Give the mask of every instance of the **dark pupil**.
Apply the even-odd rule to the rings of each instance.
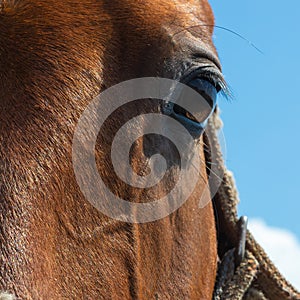
[[[179,114],[195,122],[200,123],[204,122],[209,116],[211,112],[214,107],[216,100],[217,91],[215,87],[211,84],[205,80],[199,79],[198,78],[189,82],[188,85],[194,90],[202,96],[199,100],[199,104],[198,102],[195,110],[190,112],[186,111],[184,108],[177,104],[174,105],[173,109],[176,114]],[[184,93],[179,97],[181,98],[178,102],[184,103],[185,99],[189,96]]]

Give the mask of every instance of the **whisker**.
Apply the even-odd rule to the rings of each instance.
[[[264,52],[260,49],[252,42],[251,41],[240,34],[228,28],[221,26],[215,25],[214,27],[231,33],[235,35],[245,41],[252,47],[257,50],[257,51],[263,55],[264,55]]]
[[[223,177],[222,179],[218,174],[208,167],[206,165],[206,167],[218,180],[223,181]],[[192,161],[192,167],[194,167],[197,172],[200,169],[196,166],[195,165]],[[198,172],[203,180],[206,181],[207,178],[203,176],[200,172]],[[206,163],[206,162],[201,159],[201,163]]]
[[[210,168],[208,166],[207,168],[216,178],[222,182],[223,180],[223,178],[222,178],[215,172]]]
[[[238,37],[246,42],[257,51],[263,55],[264,55],[264,52],[253,43],[253,42],[246,38],[242,35],[235,31],[225,27],[217,25],[207,24],[200,24],[196,25],[190,26],[179,31],[174,34],[174,36],[179,34],[186,30],[188,30],[199,27],[212,27],[226,31]]]

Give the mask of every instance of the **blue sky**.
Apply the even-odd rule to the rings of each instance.
[[[287,2],[248,0],[241,1],[233,0],[210,0],[216,19],[216,25],[225,27],[242,35],[262,50],[264,54],[260,53],[240,38],[230,33],[220,29],[216,29],[214,38],[223,67],[224,74],[234,94],[234,99],[229,102],[221,98],[219,103],[221,108],[227,149],[226,161],[229,168],[234,172],[240,195],[241,202],[239,206],[239,212],[253,218],[263,219],[269,226],[284,228],[295,234],[300,241],[300,195],[299,191],[300,183],[300,117],[300,108],[299,93],[297,89],[300,84],[300,62],[299,58],[300,50],[299,21],[300,0],[291,0]]]

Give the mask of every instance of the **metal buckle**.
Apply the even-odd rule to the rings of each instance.
[[[238,244],[236,249],[235,258],[235,266],[236,268],[240,265],[243,260],[245,256],[246,243],[247,235],[247,231],[248,219],[246,216],[242,216],[237,223],[238,229]]]

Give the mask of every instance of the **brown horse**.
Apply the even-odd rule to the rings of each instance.
[[[13,293],[22,299],[211,299],[213,291],[217,264],[216,234],[212,203],[203,209],[198,209],[198,202],[207,178],[205,166],[201,170],[202,176],[195,190],[183,207],[164,219],[144,224],[131,224],[110,219],[95,209],[83,196],[75,179],[72,163],[72,140],[75,127],[82,112],[94,97],[104,89],[127,79],[149,76],[180,78],[181,73],[203,65],[210,67],[215,73],[219,73],[219,63],[211,38],[214,20],[211,9],[206,1],[159,0],[81,1],[24,0],[20,1],[2,1],[0,15],[0,79],[1,119],[0,146],[1,168],[1,270],[0,289]],[[142,106],[126,106],[105,128],[104,133],[99,135],[97,151],[97,160],[99,171],[106,182],[122,198],[137,202],[148,197],[135,188],[127,188],[112,175],[107,157],[109,150],[109,142],[117,127],[134,114],[158,112],[160,103],[153,101],[144,101]],[[147,161],[142,159],[143,145],[136,144],[132,154],[132,164],[140,170]],[[157,187],[156,192],[163,193],[166,185],[172,186],[176,176],[171,174],[162,186]],[[158,151],[167,152],[176,159],[176,154],[165,141]],[[175,174],[178,166],[175,162],[168,171]],[[154,146],[154,137],[149,137],[147,142]],[[199,155],[204,159],[203,149]],[[205,23],[212,26],[197,26]]]
[[[196,75],[209,82],[217,91],[222,80],[218,58],[212,42],[214,18],[209,4],[204,0],[66,0],[62,1],[44,0],[1,0],[0,5],[0,186],[0,243],[0,291],[15,294],[18,299],[212,299],[217,269],[217,247],[214,211],[208,194],[204,195],[207,205],[201,210],[198,205],[208,179],[206,167],[202,164],[200,177],[194,190],[185,204],[173,213],[159,220],[143,224],[129,223],[112,219],[99,211],[86,200],[77,183],[72,165],[72,139],[79,118],[94,97],[107,88],[125,80],[141,77],[158,76],[182,81],[197,70],[206,71]],[[133,202],[150,202],[152,193],[159,197],[172,189],[178,176],[178,153],[166,139],[150,135],[137,141],[131,149],[130,162],[136,173],[146,172],[151,154],[158,152],[169,157],[167,176],[156,186],[145,191],[125,184],[111,171],[110,148],[113,137],[122,124],[134,116],[150,113],[162,114],[160,99],[145,99],[139,103],[130,103],[113,113],[99,134],[95,151],[98,170],[106,184],[120,198]],[[204,162],[205,154],[202,137],[198,136],[200,151],[195,153]],[[13,299],[7,294],[3,294],[2,299]]]

